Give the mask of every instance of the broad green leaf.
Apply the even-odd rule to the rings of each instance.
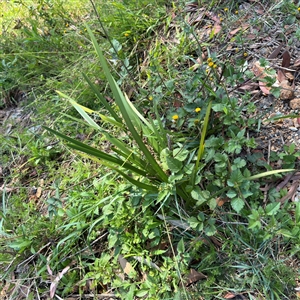
[[[239,213],[244,206],[245,204],[243,199],[239,198],[235,198],[231,200],[231,205],[234,210],[238,213]]]
[[[206,226],[204,230],[206,235],[208,236],[212,236],[217,232],[216,228],[214,224],[208,224],[210,225]]]
[[[175,175],[170,175],[168,179],[168,182],[171,183],[175,183],[179,181],[183,178],[183,174],[173,174]]]
[[[261,222],[258,220],[249,220],[249,224],[248,228],[251,229],[255,228],[256,227],[261,228]]]
[[[208,207],[209,205],[210,210],[214,210],[216,208],[217,204],[217,202],[215,198],[213,198],[209,200],[208,203]]]
[[[200,225],[198,224],[203,224],[203,223],[199,221],[196,217],[191,217],[187,220],[191,228],[195,229],[196,228]]]
[[[183,165],[181,161],[178,160],[171,157],[166,157],[167,164],[169,169],[172,173],[176,173],[180,171]]]
[[[226,194],[231,200],[232,198],[236,197],[237,193],[233,190],[229,190]]]
[[[266,214],[272,216],[270,215],[275,215],[280,208],[281,203],[279,202],[275,203],[269,203],[266,207]]]
[[[277,231],[277,234],[280,234],[284,236],[284,237],[291,238],[298,238],[298,237],[293,235],[292,232],[286,229],[281,229]]]
[[[189,154],[189,151],[186,149],[181,148],[177,148],[173,150],[173,157],[180,161],[185,161]]]
[[[185,251],[185,247],[183,239],[183,237],[179,242],[177,246],[177,249],[178,253],[184,253]]]
[[[216,112],[223,112],[224,110],[224,104],[216,104],[212,106],[212,110]]]
[[[246,165],[246,161],[245,160],[240,158],[239,156],[238,158],[234,159],[234,164],[237,168],[241,168],[245,166]]]
[[[197,200],[197,205],[200,205],[205,202],[209,199],[210,195],[209,191],[201,191],[199,186],[196,186],[191,193],[192,198],[196,200]]]
[[[170,150],[167,148],[166,148],[162,150],[160,154],[160,157],[161,165],[163,169],[163,170],[167,171],[168,169],[167,158],[170,154]]]
[[[149,292],[148,290],[138,290],[135,295],[137,297],[141,298],[147,295]]]

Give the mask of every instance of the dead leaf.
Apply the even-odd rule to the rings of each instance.
[[[61,272],[58,273],[58,274],[52,283],[51,282],[50,289],[50,298],[53,299],[56,290],[60,280],[63,276],[70,268],[70,266],[65,267]]]
[[[265,95],[269,95],[270,93],[271,87],[267,87],[265,83],[263,82],[259,82],[259,86],[261,90]]]
[[[209,18],[217,23],[220,23],[221,22],[219,17],[215,14],[211,12],[206,12],[207,17],[209,17]]]
[[[287,50],[283,53],[282,66],[283,67],[287,68],[291,65],[290,64],[291,57],[288,51]]]
[[[245,83],[247,84],[244,84],[238,87],[238,90],[243,91],[252,91],[257,89],[257,84],[253,83],[248,83],[250,84]]]
[[[254,7],[254,9],[256,13],[261,15],[265,14],[265,11],[263,7],[260,3],[256,3],[258,4]]]
[[[296,60],[293,65],[295,67],[299,67],[300,65],[300,58]]]
[[[131,264],[121,255],[119,255],[118,259],[121,267],[125,274],[129,276],[131,276],[135,274],[135,271]]]
[[[241,294],[234,294],[230,292],[228,293],[224,296],[224,299],[229,299],[238,300],[242,300],[247,299]]]
[[[184,281],[185,281],[185,285],[186,287],[202,279],[206,279],[208,277],[202,273],[197,271],[194,269],[190,269],[190,271],[187,277]]]
[[[299,185],[299,181],[297,180],[295,181],[294,181],[290,188],[288,192],[285,196],[278,200],[277,201],[282,203],[289,199],[292,199],[294,196],[296,192]]]
[[[286,78],[286,77],[284,72],[282,71],[284,70],[279,69],[277,72],[277,78],[279,82],[281,82],[287,79]]]
[[[214,35],[218,33],[222,30],[222,28],[220,24],[216,22],[213,27],[212,30],[212,34]]]
[[[270,59],[273,59],[277,57],[281,50],[283,46],[283,43],[281,43],[269,56]]]
[[[221,207],[222,206],[227,202],[231,201],[227,198],[220,198],[220,197],[216,199],[217,206]]]
[[[231,299],[235,297],[235,294],[228,292],[230,293],[227,293],[224,297],[224,299]]]
[[[233,30],[229,33],[229,36],[232,37],[238,32],[241,30],[245,30],[244,31],[250,26],[247,24],[246,24],[242,25],[243,26],[237,28]]]
[[[262,92],[267,95],[270,94],[271,87],[266,86],[266,85],[267,84],[262,81],[265,77],[270,76],[266,70],[266,68],[262,66],[261,66],[259,61],[257,61],[253,64],[252,69],[252,70],[255,75],[259,81],[259,86]],[[273,85],[274,86],[278,86],[280,82],[276,81]],[[268,67],[268,71],[271,71],[271,68]]]
[[[291,72],[287,71],[286,70],[285,75],[290,81],[293,81],[295,78],[293,74]]]
[[[277,185],[276,190],[278,192],[283,188],[284,188],[289,181],[290,181],[294,174],[292,173],[286,175],[281,183]]]

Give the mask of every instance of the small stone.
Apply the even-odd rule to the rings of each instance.
[[[283,100],[288,100],[293,98],[294,96],[294,92],[291,86],[290,86],[288,81],[286,80],[285,80],[280,83],[281,90],[280,93],[280,99]]]
[[[300,125],[298,121],[298,118],[294,118],[293,121],[294,128],[295,127],[297,128],[300,127]]]
[[[289,127],[290,130],[295,132],[299,130],[295,127]]]
[[[290,107],[295,110],[296,109],[300,109],[300,98],[296,98],[290,101]]]

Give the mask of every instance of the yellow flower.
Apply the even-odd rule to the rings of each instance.
[[[223,18],[220,18],[220,22],[224,21],[223,20]]]
[[[228,10],[227,6],[225,9],[224,7],[224,11],[227,12]]]
[[[212,58],[210,56],[207,60],[208,63],[212,62]]]
[[[69,25],[70,24],[66,23],[65,27],[69,27]]]
[[[247,57],[248,55],[247,51],[246,53],[245,51],[243,54],[244,57]]]
[[[123,35],[126,37],[130,36],[129,35],[129,33],[127,32]]]
[[[238,10],[237,11],[236,9],[235,14],[238,14]]]
[[[202,108],[198,107],[196,109],[195,107],[195,112],[198,113],[202,110],[200,109]]]
[[[298,11],[300,12],[300,7],[298,7]]]
[[[214,65],[215,64],[211,61],[208,63],[209,67],[213,67]]]
[[[194,119],[194,124],[196,125],[200,122],[197,118],[195,121]]]
[[[152,101],[154,99],[152,98],[154,97],[150,96],[148,97],[149,101]]]
[[[177,121],[179,117],[179,116],[175,114],[175,115],[172,116],[172,119],[175,121]]]
[[[213,68],[217,69],[215,68],[217,68],[217,64],[213,64]]]

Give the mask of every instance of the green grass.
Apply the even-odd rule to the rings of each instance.
[[[19,104],[23,115],[30,115],[30,121],[23,123],[17,118],[5,121],[0,131],[0,180],[1,192],[0,227],[0,256],[1,296],[18,300],[21,294],[28,299],[59,296],[63,298],[105,293],[124,299],[219,299],[240,294],[249,299],[296,299],[299,253],[300,203],[289,201],[277,202],[289,192],[289,186],[277,191],[275,182],[281,182],[286,174],[278,169],[297,169],[300,152],[293,145],[284,147],[281,153],[271,153],[268,159],[263,159],[263,154],[253,151],[257,146],[254,140],[246,136],[247,131],[259,130],[260,115],[249,118],[256,110],[249,93],[237,93],[236,87],[245,80],[255,76],[244,67],[248,56],[254,55],[246,29],[229,38],[229,33],[243,14],[234,1],[201,1],[203,7],[222,18],[220,34],[208,30],[215,21],[207,15],[193,25],[189,25],[183,2],[176,1],[166,6],[162,1],[110,1],[97,4],[97,15],[90,1],[2,1],[0,5],[3,16],[1,20],[0,74],[1,100],[12,89],[17,88],[27,93],[27,99]],[[284,1],[276,7],[272,5],[269,13],[249,21],[253,27],[272,26],[284,15],[286,22],[295,20],[299,13],[296,5]],[[259,188],[274,183],[266,193]],[[52,133],[57,134],[69,143],[61,142]]]

